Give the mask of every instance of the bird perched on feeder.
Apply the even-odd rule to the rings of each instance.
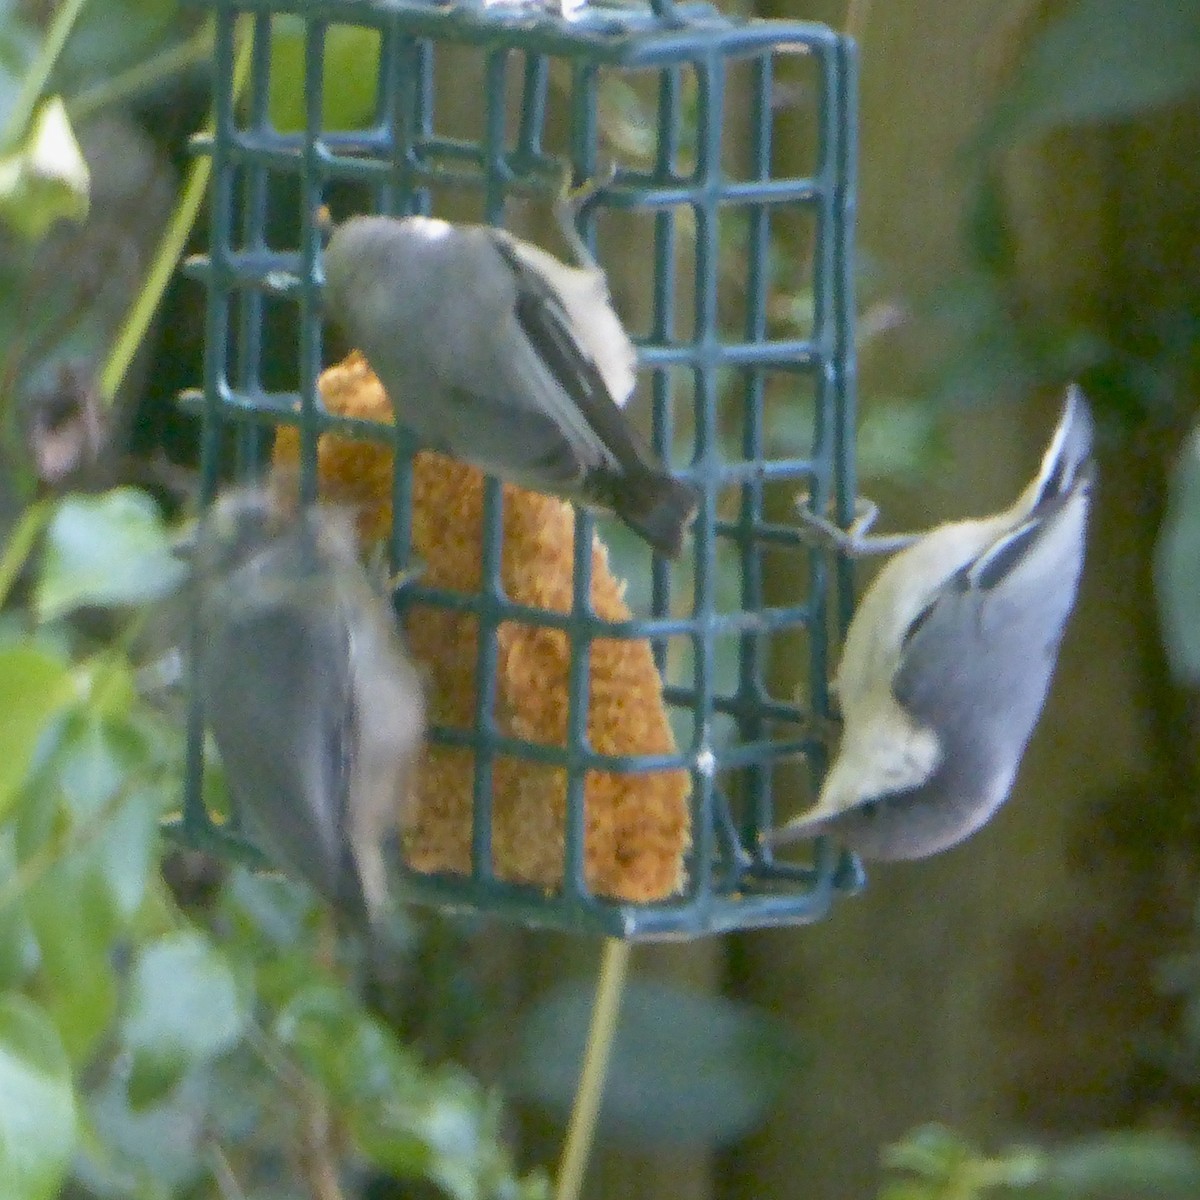
[[[220,497],[201,520],[184,551],[192,566],[198,685],[204,713],[222,759],[228,790],[248,834],[276,868],[304,880],[355,921],[371,922],[383,912],[388,894],[382,842],[403,820],[424,735],[424,701],[419,677],[398,634],[392,605],[359,563],[352,520],[337,509],[312,506],[290,515],[266,489],[237,489]]]
[[[427,217],[353,217],[335,228],[324,254],[326,306],[361,351],[389,394],[398,416],[425,444],[514,483],[614,513],[661,554],[677,558],[697,506],[697,493],[663,468],[621,410],[635,386],[635,350],[612,307],[605,276],[580,239],[572,223],[579,204],[597,188],[588,185],[574,193],[563,191],[555,212],[580,266],[573,267],[498,228],[454,224]]]
[[[875,514],[872,507],[846,532],[801,507],[802,518],[815,537],[851,554],[896,551],[863,596],[847,633],[836,680],[844,734],[814,807],[767,836],[775,844],[827,834],[867,860],[919,859],[954,846],[982,826],[1008,797],[1025,748],[1044,705],[1064,629],[1075,600],[1082,564],[1093,473],[1093,422],[1084,396],[1072,385],[1037,476],[1010,509],[993,517],[944,524],[922,535],[876,538],[864,536]]]

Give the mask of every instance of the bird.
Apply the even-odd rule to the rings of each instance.
[[[195,668],[202,709],[222,762],[227,788],[247,834],[277,870],[306,882],[354,923],[369,926],[386,912],[389,901],[384,843],[405,821],[425,732],[425,705],[420,676],[401,639],[390,599],[360,564],[351,516],[327,504],[288,511],[271,488],[232,488],[214,501],[182,548],[192,568],[189,586],[195,617]]]
[[[323,255],[325,305],[377,374],[402,421],[426,446],[468,462],[502,479],[615,515],[662,555],[678,558],[699,503],[696,490],[664,469],[622,410],[635,386],[636,352],[612,306],[606,278],[574,230],[573,217],[582,197],[598,189],[587,185],[561,194],[555,212],[580,266],[573,266],[499,228],[453,223],[427,216],[354,216],[334,228]]]
[[[1044,706],[1066,624],[1074,606],[1085,554],[1086,530],[1094,479],[1094,422],[1084,394],[1072,384],[1037,474],[1010,509],[993,516],[943,524],[925,533],[875,539],[865,536],[876,511],[869,503],[848,531],[839,530],[817,514],[800,509],[810,536],[850,554],[895,551],[864,594],[847,631],[834,684],[842,716],[842,738],[813,807],[765,836],[773,846],[825,834],[866,860],[921,859],[955,846],[984,825],[1009,796],[1024,751]]]

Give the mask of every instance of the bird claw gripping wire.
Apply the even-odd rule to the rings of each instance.
[[[576,223],[580,213],[600,194],[612,184],[617,174],[616,163],[611,162],[577,186],[573,184],[574,173],[570,165],[564,169],[559,191],[555,199],[553,209],[556,222],[578,265],[587,269],[597,269],[598,265],[579,233]]]
[[[878,506],[866,497],[857,497],[855,501],[855,515],[850,525],[844,530],[811,509],[808,505],[810,494],[805,492],[797,496],[796,507],[800,522],[799,535],[811,545],[836,551],[848,557],[862,557],[877,554],[890,554],[905,549],[919,538],[919,534],[870,535],[869,532],[879,514]]]

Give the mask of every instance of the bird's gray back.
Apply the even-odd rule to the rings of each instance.
[[[496,231],[480,226],[452,226],[419,218],[402,219],[354,218],[335,233],[326,262],[329,307],[373,366],[402,420],[428,445],[533,486],[570,486],[580,475],[578,451],[547,412],[546,393],[555,386],[518,327],[515,312],[516,290],[511,270],[495,247]]]
[[[214,588],[202,617],[199,671],[207,718],[221,754],[227,785],[250,834],[280,868],[307,880],[330,900],[346,902],[346,862],[340,826],[350,774],[350,685],[345,622],[319,602],[321,597],[299,595],[294,588],[295,539],[284,539]]]
[[[983,824],[1007,797],[1022,756],[1044,706],[1065,627],[1076,596],[1082,562],[1083,530],[1087,509],[1086,488],[1082,486],[1046,520],[1035,553],[1019,561],[998,587],[980,587],[967,570],[950,581],[907,639],[893,687],[897,701],[919,724],[937,730],[942,751],[941,764],[923,785],[875,799],[837,818],[837,831],[853,849],[874,860],[921,857],[957,843]]]

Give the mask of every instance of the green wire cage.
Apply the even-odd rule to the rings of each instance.
[[[731,18],[706,5],[586,6],[568,14],[531,5],[351,0],[209,0],[216,22],[214,128],[197,146],[213,160],[209,252],[188,267],[207,287],[201,466],[205,500],[225,475],[251,473],[264,437],[283,423],[300,426],[301,494],[317,495],[317,438],[327,430],[396,445],[393,554],[401,566],[409,550],[412,446],[398,428],[337,417],[324,410],[315,386],[323,362],[320,207],[343,188],[360,208],[396,214],[434,211],[449,191],[475,205],[479,220],[502,223],[509,199],[549,196],[568,167],[582,180],[606,171],[604,114],[614,95],[645,98],[637,155],[623,159],[581,218],[581,234],[604,264],[603,222],[640,218],[641,239],[626,237],[620,248],[650,263],[646,330],[635,331],[655,450],[702,494],[686,571],[655,558],[643,612],[614,625],[589,609],[593,517],[577,515],[573,609],[565,614],[515,605],[500,580],[501,489],[493,479],[485,486],[482,588],[470,597],[413,583],[397,602],[471,611],[479,622],[477,721],[471,729],[433,727],[431,742],[471,748],[475,765],[472,871],[466,876],[402,871],[397,891],[412,902],[627,938],[682,937],[819,920],[836,894],[859,886],[857,862],[818,841],[809,863],[779,862],[759,844],[759,832],[775,824],[780,770],[801,768],[817,779],[826,759],[828,629],[845,627],[852,598],[848,568],[809,550],[770,498],[806,490],[847,519],[853,507],[854,350],[855,52],[849,39],[816,24]],[[681,893],[649,904],[619,903],[591,894],[584,878],[584,777],[588,771],[645,772],[672,768],[690,772],[691,843]],[[665,678],[664,699],[680,730],[677,755],[601,757],[586,742],[589,646],[596,637],[647,639],[663,672],[671,638],[689,646],[687,679]],[[561,889],[549,890],[500,881],[491,862],[491,765],[500,753],[566,768],[565,856]],[[488,707],[495,697],[497,628],[513,620],[565,630],[572,649],[566,746],[556,747],[500,736]],[[375,30],[374,115],[362,130],[322,129],[330,38],[347,28]],[[304,128],[286,133],[271,120],[272,36],[281,18],[302,31]],[[480,133],[474,138],[444,132],[435,80],[444,59],[478,56]],[[812,264],[802,322],[780,329],[771,308],[780,230],[789,219],[803,233],[791,252]],[[227,835],[202,802],[203,715],[193,700],[182,836],[196,845],[219,846]],[[264,369],[264,320],[280,304],[295,308],[294,388],[271,390]],[[795,635],[808,658],[809,696],[777,699],[768,686],[773,643]],[[788,410],[805,426],[805,453],[777,450],[768,418],[769,397],[778,386],[806,401]],[[807,591],[785,606],[769,603],[765,575],[785,551],[806,567]],[[281,188],[296,202],[299,250],[275,250],[266,227]],[[738,300],[732,318],[718,293],[735,274]],[[249,55],[242,94],[234,79],[239,46]],[[784,165],[804,146],[803,169]],[[736,603],[719,600],[732,578]]]

